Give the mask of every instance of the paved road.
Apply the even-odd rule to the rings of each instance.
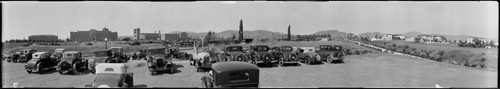
[[[298,66],[274,67],[261,67],[259,87],[352,87],[435,87],[435,83],[443,87],[497,87],[498,72],[494,71],[485,70],[437,62],[429,60],[424,60],[403,56],[399,56],[387,54],[368,54],[359,56],[346,56],[346,63],[340,64],[330,64],[308,65],[301,64]],[[2,83],[3,87],[11,87],[13,83],[18,83],[22,87],[28,86],[35,87],[43,86],[56,87],[83,87],[83,85],[91,83],[95,75],[91,74],[79,75],[61,75],[54,71],[46,74],[29,74],[23,69],[24,64],[18,63],[6,63],[5,60],[2,64]],[[126,64],[130,66],[129,72],[134,72],[134,84],[145,84],[149,87],[201,87],[201,83],[200,78],[206,73],[202,72],[196,72],[194,67],[190,66],[188,61],[175,61],[177,70],[172,74],[150,75],[146,66],[145,61],[132,61]]]

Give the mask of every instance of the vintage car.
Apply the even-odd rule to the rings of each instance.
[[[343,46],[337,45],[320,45],[319,50],[316,50],[316,54],[317,53],[320,55],[320,59],[327,62],[328,63],[332,63],[336,61],[342,61],[343,56],[342,47]]]
[[[45,69],[50,68],[52,68],[56,66],[57,65],[59,61],[56,59],[50,58],[51,54],[52,53],[46,52],[37,52],[33,54],[32,53],[33,58],[25,64],[25,68],[28,73],[37,72],[39,73],[43,73]]]
[[[128,62],[128,58],[129,59],[125,53],[123,52],[123,48],[121,47],[110,47],[109,49],[111,52],[111,59],[112,57],[115,61],[116,59],[116,63],[124,63]]]
[[[206,49],[204,50],[206,51],[200,52],[195,52],[196,54],[196,56],[193,56],[193,64],[196,68],[198,72],[203,71],[205,69],[211,69],[211,65],[214,63],[223,61],[224,60],[220,60],[217,54],[218,54],[214,49],[208,48]]]
[[[291,46],[275,46],[277,47],[273,47],[271,53],[275,58],[276,59],[278,59],[278,66],[281,66],[285,64],[286,63],[291,63],[298,64],[300,61],[296,59],[296,55],[294,54],[293,49]]]
[[[219,57],[227,59],[225,60],[228,61],[241,61],[247,62],[251,61],[249,60],[248,59],[244,51],[243,52],[243,47],[241,46],[228,46],[226,47],[225,47],[223,52],[221,53]]]
[[[297,60],[299,60],[303,63],[308,64],[315,64],[320,63],[322,62],[321,58],[319,54],[315,52],[316,48],[312,47],[299,47],[297,51],[295,52],[294,52],[296,56]]]
[[[275,62],[277,62],[269,51],[270,49],[268,45],[254,45],[250,46],[250,55],[252,59],[252,63],[255,64],[260,63],[264,63],[264,64],[269,66],[270,65]]]
[[[17,61],[20,62],[22,63],[27,62],[32,59],[32,54],[36,52],[36,50],[30,49],[23,49],[25,50],[21,50],[21,56],[19,60]]]
[[[70,72],[71,72],[78,75],[79,74],[83,71],[88,69],[88,61],[86,60],[82,57],[82,53],[79,51],[67,51],[65,52],[64,52],[61,60],[58,64],[56,68],[57,71],[61,74],[66,74]]]
[[[229,61],[231,62],[222,62],[216,63],[212,65],[212,69],[207,76],[203,76],[201,79],[203,88],[211,88],[232,87],[258,87],[259,85],[259,69],[257,66],[247,62]]]
[[[85,86],[85,87],[98,88],[130,88],[134,86],[133,83],[133,73],[129,72],[127,72],[127,65],[126,67],[125,63],[101,63],[97,65],[96,66],[96,75],[92,84],[86,85]]]
[[[87,61],[88,59],[88,64],[89,70],[92,72],[90,73],[95,73],[96,70],[95,69],[96,65],[100,63],[118,63],[116,62],[112,62],[114,61],[111,57],[111,52],[108,50],[98,50],[100,51],[95,51],[93,52],[93,56],[91,57],[86,58]]]
[[[21,54],[20,50],[19,52],[17,52],[13,54],[11,54],[10,58],[7,59],[7,63],[8,62],[18,63],[22,54]]]
[[[170,57],[177,59],[185,60],[189,60],[190,59],[192,55],[188,55],[190,54],[184,52],[180,52],[179,48],[177,47],[169,47],[168,49],[167,56]]]
[[[163,71],[170,70],[171,73],[175,72],[174,71],[174,65],[171,58],[169,58],[166,56],[166,52],[165,47],[151,47],[146,50],[147,54],[146,61],[147,59],[148,68],[150,71],[152,75],[159,71]]]
[[[63,51],[64,53],[65,51],[65,49],[61,48],[57,48],[56,50],[55,48],[53,55],[52,53],[51,58],[53,58],[59,60],[61,59]]]

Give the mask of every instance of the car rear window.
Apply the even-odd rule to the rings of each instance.
[[[73,56],[70,54],[65,55],[68,57],[69,57]]]
[[[233,82],[245,81],[249,81],[249,73],[245,72],[232,72],[234,73],[230,73],[230,81]]]

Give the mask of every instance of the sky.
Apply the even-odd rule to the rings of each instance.
[[[105,26],[112,31],[117,31],[119,36],[132,36],[134,28],[140,28],[142,33],[152,33],[159,30],[163,33],[176,31],[197,32],[205,32],[210,31],[220,32],[226,30],[238,30],[239,22],[242,18],[244,25],[244,30],[266,30],[286,33],[288,25],[291,25],[292,34],[311,34],[318,31],[327,30],[337,30],[356,34],[367,32],[400,33],[416,31],[416,32],[445,34],[454,35],[468,35],[481,37],[498,39],[498,21],[499,13],[498,3],[493,1],[462,1],[458,2],[444,1],[421,1],[417,2],[407,1],[384,1],[370,2],[366,1],[352,2],[354,1],[346,2],[339,1],[331,2],[293,2],[273,1],[269,2],[259,1],[254,2],[250,1],[240,2],[215,1],[193,2],[143,2],[109,1],[105,2],[2,2],[2,41],[13,39],[22,39],[32,35],[50,34],[59,36],[59,40],[69,38],[70,32],[75,31],[86,31],[92,29],[102,30]]]

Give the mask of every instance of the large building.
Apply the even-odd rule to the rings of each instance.
[[[134,28],[134,39],[137,40],[161,40],[161,33],[159,30],[157,34],[156,31],[153,33],[140,33],[140,28],[136,28],[135,30]]]
[[[57,41],[58,40],[58,36],[54,35],[32,35],[28,37],[28,40],[35,41]]]
[[[182,35],[176,34],[164,34],[164,36],[165,38],[163,39],[168,40],[176,40],[180,39]]]
[[[180,38],[186,39],[184,38],[189,38],[187,33],[186,32],[182,32],[181,34],[180,32]]]
[[[113,32],[109,31],[109,29],[105,27],[105,28],[102,29],[102,31],[97,31],[99,30],[92,29],[88,31],[84,31],[70,32],[70,39],[74,41],[104,41],[105,38],[110,41],[116,40],[118,39],[118,35],[117,32]]]

